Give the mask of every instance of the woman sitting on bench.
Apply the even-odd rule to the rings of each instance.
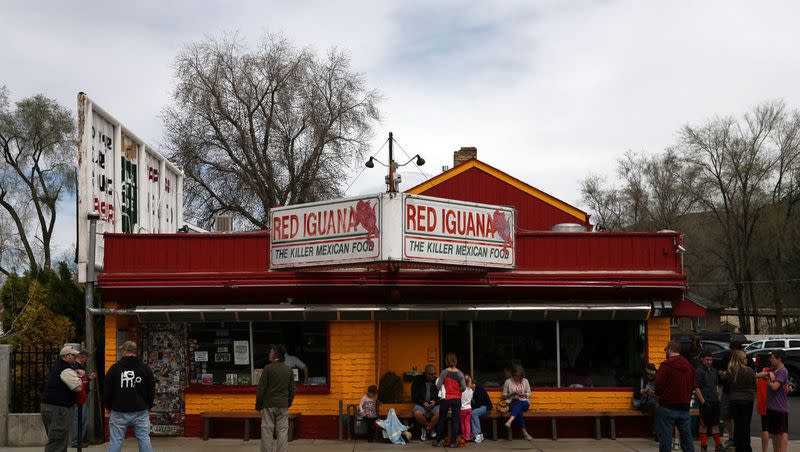
[[[503,388],[503,398],[508,402],[511,415],[505,426],[510,429],[513,422],[516,420],[524,438],[528,440],[534,439],[525,429],[524,413],[527,412],[530,407],[529,399],[531,395],[531,391],[529,382],[525,377],[524,370],[520,364],[514,364],[512,370],[512,374],[510,378],[505,381]]]

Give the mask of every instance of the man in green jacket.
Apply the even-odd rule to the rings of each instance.
[[[282,344],[270,345],[269,358],[270,362],[264,369],[259,381],[256,402],[256,410],[261,412],[262,421],[261,428],[261,452],[272,452],[274,447],[273,432],[277,435],[277,452],[283,452],[288,451],[288,409],[292,404],[295,393],[294,379],[292,370],[284,364],[286,349]]]

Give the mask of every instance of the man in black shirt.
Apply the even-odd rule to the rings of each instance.
[[[155,394],[155,380],[151,369],[137,357],[137,344],[132,341],[126,341],[121,348],[123,357],[109,369],[104,381],[103,396],[104,404],[109,411],[109,435],[110,439],[109,452],[120,452],[128,426],[132,426],[137,440],[140,452],[152,452],[149,434],[150,430],[149,410],[153,405]]]

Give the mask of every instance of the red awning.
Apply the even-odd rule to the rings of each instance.
[[[702,317],[706,316],[707,312],[705,307],[694,301],[687,296],[686,296],[681,300],[673,303],[673,317]]]

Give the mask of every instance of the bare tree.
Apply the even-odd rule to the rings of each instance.
[[[321,57],[308,49],[298,49],[281,36],[267,35],[255,49],[249,49],[236,37],[210,38],[186,46],[176,58],[177,85],[174,92],[174,104],[164,110],[167,145],[174,160],[182,166],[187,176],[185,189],[188,211],[206,225],[218,214],[231,214],[259,228],[265,228],[270,207],[326,199],[340,194],[340,184],[353,166],[364,155],[374,124],[379,118],[377,105],[381,97],[377,91],[368,89],[363,75],[352,71],[348,53],[334,48]]]
[[[625,219],[625,207],[620,190],[613,185],[608,183],[606,179],[598,175],[590,175],[581,182],[581,192],[583,203],[587,205],[596,218],[596,229],[608,231],[621,231],[626,229]]]
[[[74,135],[74,122],[70,112],[55,101],[39,94],[17,102],[15,110],[10,110],[7,92],[4,88],[0,97],[0,151],[2,155],[0,166],[0,209],[3,217],[0,223],[11,223],[17,235],[15,244],[9,242],[5,244],[12,253],[17,249],[23,252],[31,269],[51,269],[51,242],[57,215],[57,204],[67,191],[74,189],[74,168],[73,157]],[[3,259],[0,263],[0,272],[7,275],[9,261]]]
[[[785,197],[787,184],[796,183],[797,165],[796,112],[788,112],[782,101],[771,101],[758,106],[740,120],[730,117],[714,119],[701,126],[685,126],[681,132],[681,142],[685,156],[698,170],[704,193],[699,199],[706,210],[712,213],[721,232],[721,242],[714,252],[724,265],[735,288],[735,301],[739,314],[741,327],[746,331],[750,329],[748,310],[754,315],[754,332],[759,332],[758,308],[753,291],[753,253],[757,229],[761,226],[764,214],[778,201]],[[748,291],[749,307],[745,303],[745,290]]]
[[[582,190],[583,200],[598,217],[608,230],[629,230],[640,231],[644,230],[677,229],[679,220],[697,206],[697,171],[682,160],[672,148],[661,153],[653,155],[643,152],[639,153],[628,151],[617,163],[617,173],[621,185],[610,184],[604,179],[597,176],[590,176],[582,182]]]

